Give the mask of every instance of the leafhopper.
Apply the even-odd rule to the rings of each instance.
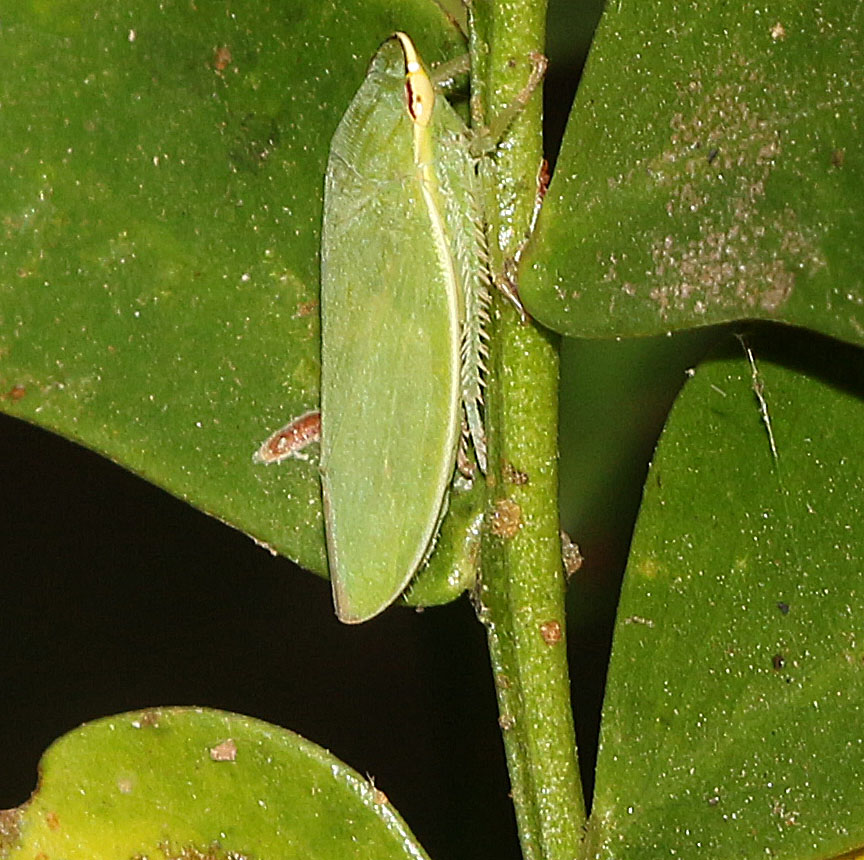
[[[476,161],[470,150],[470,131],[444,97],[439,97],[410,38],[399,32],[380,47],[362,84],[335,131],[326,173],[321,264],[321,471],[329,567],[337,615],[351,624],[374,617],[396,599],[429,555],[448,499],[464,419],[469,429],[478,466],[485,471],[486,452],[481,415],[483,362],[488,299],[488,272]]]

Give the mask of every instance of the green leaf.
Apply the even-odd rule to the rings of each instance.
[[[26,0],[3,12],[4,71],[0,85],[0,210],[0,409],[78,440],[314,570],[326,569],[316,463],[293,461],[269,467],[252,464],[252,454],[270,433],[318,403],[318,255],[323,177],[330,138],[377,45],[398,26],[409,29],[430,63],[464,51],[461,34],[429,0],[276,3],[254,0],[231,12],[211,4],[132,2],[98,9],[80,0],[49,4]]]
[[[752,858],[825,858],[864,844],[864,772],[860,710],[864,694],[864,596],[860,583],[864,556],[863,480],[864,352],[776,329],[772,344],[754,338],[751,363],[741,342],[733,340],[724,355],[699,367],[673,409],[651,468],[620,603],[604,711],[593,818],[589,834],[592,856]]]
[[[246,717],[205,709],[167,708],[147,710],[99,720],[73,731],[53,744],[42,758],[40,784],[32,798],[19,809],[0,814],[0,857],[10,860],[55,857],[78,860],[148,857],[156,860],[254,858],[423,858],[427,857],[380,789],[319,747],[286,730]]]
[[[765,318],[805,326],[848,340],[864,343],[864,259],[860,252],[860,226],[864,217],[864,157],[858,144],[864,117],[864,80],[857,72],[864,60],[864,28],[849,3],[833,0],[817,5],[799,0],[770,0],[757,6],[714,0],[704,2],[619,0],[608,4],[582,81],[534,240],[525,258],[519,286],[527,308],[546,326],[577,336],[643,335],[743,318]]]

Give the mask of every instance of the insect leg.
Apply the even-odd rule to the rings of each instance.
[[[547,160],[543,158],[538,169],[535,199],[530,222],[521,242],[514,255],[504,261],[504,271],[495,278],[495,285],[511,302],[519,313],[523,324],[527,324],[528,316],[519,296],[517,272],[520,261],[534,231],[550,180],[550,174]]]
[[[448,61],[442,62],[433,69],[430,76],[436,89],[446,94],[458,91],[460,80],[470,73],[470,57],[467,53]]]
[[[501,141],[512,122],[525,107],[545,75],[548,63],[547,58],[542,54],[533,52],[529,55],[532,63],[528,79],[525,85],[516,96],[514,100],[483,126],[476,129],[472,143],[472,152],[477,157],[490,154]],[[479,110],[476,105],[472,105],[472,113],[475,117]]]

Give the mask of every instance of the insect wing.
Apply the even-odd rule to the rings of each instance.
[[[428,183],[414,158],[414,125],[405,108],[405,63],[400,43],[390,39],[378,52],[364,81],[334,134],[326,176],[322,246],[322,419],[321,466],[329,565],[336,609],[341,620],[355,624],[379,613],[399,595],[429,552],[440,520],[452,476],[460,426],[460,298],[450,263],[434,235],[434,213],[430,213]]]

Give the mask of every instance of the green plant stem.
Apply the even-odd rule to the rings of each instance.
[[[486,419],[490,445],[488,516],[479,588],[477,592],[479,616],[486,626],[519,834],[525,860],[573,860],[580,855],[585,816],[571,709],[565,633],[565,585],[561,563],[557,498],[557,345],[534,324],[522,324],[516,311],[497,295],[494,304]],[[545,6],[535,0],[475,0],[473,5],[472,80],[487,117],[496,115],[510,104],[527,81],[531,65],[530,52],[541,50],[545,23]],[[515,255],[530,222],[541,155],[540,99],[538,91],[509,128],[496,156],[497,168],[490,199],[486,201],[493,271],[502,272],[504,259]]]
[[[525,860],[573,860],[578,856],[585,818],[570,704],[566,651],[564,593],[558,526],[555,423],[548,418],[556,403],[556,350],[537,330],[520,324],[515,314],[497,329],[495,416],[498,431],[493,449],[497,474],[490,495],[490,534],[485,542],[479,598],[482,619],[486,626],[517,821]],[[518,531],[510,536],[514,516],[518,519]]]

